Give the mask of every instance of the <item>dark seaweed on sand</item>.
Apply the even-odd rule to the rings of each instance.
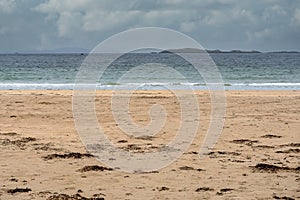
[[[300,143],[291,143],[287,144],[279,145],[281,147],[300,147]]]
[[[91,166],[86,166],[79,170],[77,170],[81,172],[94,171],[111,171],[114,169],[105,167],[103,166],[93,165]]]
[[[258,140],[254,140],[244,139],[236,139],[238,140],[234,140],[230,142],[237,144],[242,144],[250,146],[254,143],[258,143]]]
[[[206,170],[200,169],[201,168],[196,169],[192,167],[186,166],[182,166],[178,168],[181,170],[191,170],[200,171],[204,171]]]
[[[220,151],[212,151],[207,154],[210,156],[215,156],[216,157],[218,155],[229,155],[238,156],[242,154],[238,152],[234,152]]]
[[[293,198],[285,196],[281,197],[274,195],[273,198],[276,199],[290,200],[296,200]]]
[[[285,171],[289,171],[300,172],[300,167],[293,168],[287,167],[283,167],[275,165],[262,163],[258,163],[258,164],[254,166],[249,166],[261,172],[270,172]]]
[[[70,158],[79,159],[86,157],[93,157],[93,155],[88,153],[79,153],[71,152],[73,153],[59,154],[52,154],[42,157],[46,160],[51,160],[56,158],[61,159],[66,159]]]
[[[197,188],[195,191],[195,192],[199,192],[210,191],[214,191],[214,189],[213,188],[205,187],[199,187],[201,188]]]
[[[229,188],[222,188],[224,189],[220,189],[220,191],[215,194],[217,195],[222,195],[227,192],[234,190],[235,189]]]
[[[81,195],[77,193],[77,194],[72,195],[62,194],[53,195],[47,198],[47,200],[104,200],[104,198],[102,197],[97,197],[97,195],[93,195],[96,197],[90,197],[90,198],[82,196]]]
[[[14,145],[20,147],[24,147],[26,143],[32,142],[37,140],[36,138],[28,137],[23,137],[23,138],[15,140],[5,139],[0,139],[1,144],[4,145]]]
[[[269,138],[270,139],[275,138],[279,138],[283,137],[279,135],[268,134],[261,137],[264,138]]]
[[[164,191],[169,190],[169,188],[164,186],[160,187],[157,187],[158,191]]]
[[[300,153],[300,149],[290,149],[286,150],[281,150],[275,152],[277,153]]]
[[[26,187],[27,188],[19,188],[11,189],[7,190],[7,193],[15,194],[16,193],[23,193],[33,191],[31,189]]]
[[[14,132],[6,132],[4,133],[0,133],[0,135],[9,136],[17,136],[18,134]]]

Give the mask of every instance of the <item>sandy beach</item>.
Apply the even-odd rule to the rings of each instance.
[[[197,91],[200,108],[200,120],[201,124],[192,145],[179,159],[169,166],[160,170],[149,173],[125,173],[101,163],[86,151],[76,131],[72,111],[72,91],[29,91],[7,90],[0,92],[0,101],[2,106],[0,112],[0,170],[1,174],[0,183],[0,199],[145,199],[300,199],[300,91],[226,91],[227,101],[227,109],[225,125],[217,144],[209,155],[203,159],[199,159],[198,152],[209,125],[210,115],[210,99],[207,91]],[[96,97],[96,107],[98,119],[111,142],[117,146],[128,151],[137,152],[154,151],[172,139],[180,121],[179,106],[176,98],[166,91],[137,91],[131,99],[130,110],[133,119],[136,123],[145,124],[149,123],[148,108],[152,105],[159,102],[168,113],[167,123],[162,131],[153,138],[133,138],[123,134],[114,120],[110,107],[111,91],[98,91]]]

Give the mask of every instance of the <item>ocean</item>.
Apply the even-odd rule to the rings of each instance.
[[[203,78],[192,65],[185,60],[173,54],[165,53],[132,53],[130,54],[125,54],[109,65],[97,82],[97,89],[101,90],[124,89],[129,89],[133,88],[138,89],[149,90],[164,89],[171,85],[174,88],[181,89],[187,86],[196,90],[208,89]],[[225,90],[300,90],[300,53],[211,53],[210,55],[217,67],[222,77]],[[41,90],[45,89],[50,90],[72,90],[76,79],[77,73],[88,54],[0,54],[0,90]],[[183,76],[173,76],[173,73],[164,73],[161,67],[157,67],[157,63],[170,67]],[[107,64],[100,58],[96,60],[95,65],[102,66]],[[138,66],[143,66],[138,68],[131,75],[130,71]],[[198,54],[189,54],[190,58]],[[196,56],[193,60],[197,60]]]

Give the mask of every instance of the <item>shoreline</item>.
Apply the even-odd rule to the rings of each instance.
[[[113,83],[109,84],[99,84],[95,85],[93,84],[89,84],[85,85],[86,89],[97,90],[165,90],[169,89],[176,90],[209,90],[208,86],[203,83],[130,83],[126,84]],[[222,90],[228,90],[232,91],[241,90],[263,90],[261,91],[269,90],[273,90],[277,91],[284,90],[300,90],[300,83],[297,82],[285,83],[280,82],[270,83],[267,82],[263,83],[252,82],[254,83],[224,83],[215,85],[213,84],[210,85],[211,89],[217,87]],[[0,83],[0,90],[74,90],[75,86],[79,88],[80,88],[80,84],[76,86],[76,83]]]
[[[67,90],[50,90],[46,89],[46,90],[39,89],[35,90],[36,89],[28,90],[15,89],[13,90],[10,89],[6,90],[0,89],[0,92],[10,93],[17,92],[22,93],[20,92],[28,93],[43,92],[47,93],[56,92],[60,92],[65,93],[63,92],[73,93],[74,90],[70,89],[71,90],[65,89]],[[264,93],[265,92],[270,93],[268,92],[275,93],[282,92],[286,93],[291,92],[300,92],[300,90],[224,90],[224,92],[257,92],[261,93],[260,92]],[[150,92],[148,93],[154,92],[154,93],[158,92],[171,91],[169,90],[135,90],[135,92]],[[94,90],[98,93],[104,92],[105,93],[110,93],[114,91],[132,91],[130,90]],[[200,92],[209,92],[209,90],[191,90],[197,93]],[[188,91],[186,90],[178,90],[181,91]]]

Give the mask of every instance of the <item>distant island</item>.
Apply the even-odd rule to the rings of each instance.
[[[164,50],[158,53],[300,53],[297,51],[281,51],[267,52],[263,52],[255,50],[248,51],[236,50],[225,51],[219,50],[207,50],[192,48],[184,48],[180,49],[174,49]]]
[[[230,53],[228,54],[235,53],[257,53],[255,54],[264,53],[300,53],[300,51],[296,51],[290,50],[291,51],[285,50],[263,52],[255,50],[248,51],[242,50],[225,50],[227,51],[217,49],[213,50],[204,49],[190,48],[173,49],[161,50],[150,48],[146,48],[144,49],[140,49],[129,52],[130,53],[146,53],[157,54],[186,53]],[[0,52],[0,54],[51,54],[73,54],[86,55],[96,53],[94,52],[90,52],[90,50],[82,48],[75,48],[70,47],[72,48],[63,48],[51,50],[32,51],[24,52]],[[114,53],[112,52],[106,52],[109,53]],[[120,52],[123,53],[125,52]]]
[[[253,50],[251,51],[234,50],[229,51],[213,50],[207,50],[192,48],[184,48],[180,49],[174,49],[164,50],[158,53],[206,53],[204,52],[211,53],[261,53],[263,52]]]

